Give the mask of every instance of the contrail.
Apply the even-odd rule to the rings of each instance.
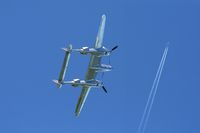
[[[152,89],[155,85],[155,89],[154,92],[152,96],[152,98],[150,102],[149,108],[147,113],[146,118],[144,122],[144,126],[143,131],[142,133],[144,133],[144,132],[146,128],[147,123],[149,118],[152,107],[155,97],[158,87],[158,86],[160,79],[163,69],[166,58],[167,57],[168,47],[166,47],[162,58],[164,60],[160,60],[162,61],[160,64],[160,70],[158,74],[158,78],[157,79],[153,85]]]
[[[153,83],[148,99],[146,105],[141,119],[140,124],[138,128],[138,132],[136,133],[144,133],[149,117],[152,107],[155,97],[158,87],[158,86],[160,79],[163,69],[163,67],[165,62],[166,56],[167,58],[168,47],[165,47],[165,48],[160,64],[156,74],[156,76]]]

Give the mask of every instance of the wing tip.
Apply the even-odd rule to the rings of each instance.
[[[81,110],[79,107],[80,106],[77,106],[75,112],[75,116],[78,117],[79,117]]]
[[[80,114],[81,113],[75,112],[75,117],[77,117],[78,118]]]

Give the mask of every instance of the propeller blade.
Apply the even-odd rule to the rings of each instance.
[[[113,51],[118,48],[118,46],[114,46],[116,47],[113,47],[111,51]]]
[[[107,92],[107,91],[105,87],[103,85],[102,88],[103,89],[106,94]]]

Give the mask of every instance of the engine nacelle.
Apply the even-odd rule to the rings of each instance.
[[[89,47],[82,47],[80,53],[83,54],[87,54],[88,50],[89,52]]]
[[[75,83],[79,83],[80,81],[80,79],[73,79],[74,84]]]

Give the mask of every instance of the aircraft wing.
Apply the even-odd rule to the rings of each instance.
[[[80,95],[79,98],[76,108],[75,113],[76,116],[79,116],[80,113],[86,100],[91,88],[92,87],[83,87]],[[90,62],[88,68],[88,70],[86,75],[85,80],[94,79],[96,78],[97,73],[94,69],[90,69],[91,64],[92,65],[96,65],[100,63],[101,61],[101,57],[96,57],[98,56],[91,55]]]
[[[105,24],[106,20],[106,16],[104,15],[102,15],[102,17],[98,32],[96,39],[95,48],[99,48],[102,47],[103,40],[104,34]]]
[[[75,114],[77,116],[79,116],[80,113],[84,104],[87,97],[91,88],[89,87],[83,87],[81,92],[81,96],[80,94],[79,99],[76,107]]]
[[[94,66],[100,64],[101,60],[101,57],[98,57],[94,55],[91,55],[91,56],[87,72],[85,78],[85,80],[94,79],[96,78],[97,73],[94,69],[90,69],[91,66]],[[80,113],[86,100],[91,88],[92,87],[83,87],[80,95],[79,98],[76,108],[75,113],[76,116],[79,116]],[[104,32],[105,27],[106,17],[105,15],[102,15],[102,17],[99,29],[98,34],[96,39],[95,48],[99,48],[102,47]]]

